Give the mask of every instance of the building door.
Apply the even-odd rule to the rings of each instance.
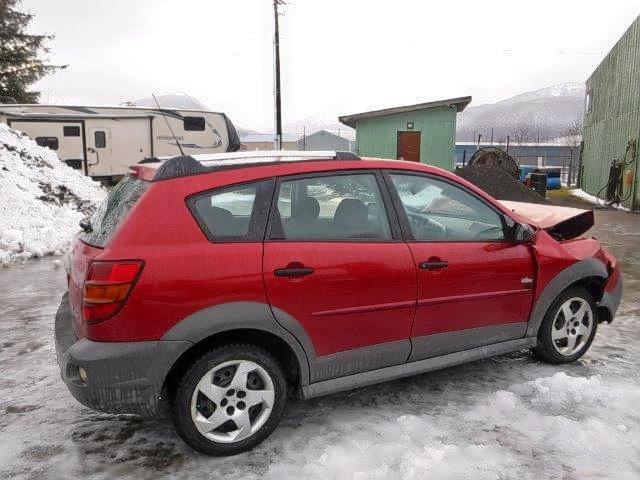
[[[421,133],[417,131],[399,131],[397,134],[397,159],[409,161],[420,162]]]

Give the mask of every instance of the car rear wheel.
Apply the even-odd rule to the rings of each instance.
[[[534,350],[535,354],[542,360],[552,363],[567,363],[575,361],[583,355],[591,345],[597,329],[596,306],[590,293],[582,287],[572,287],[563,292],[554,302],[547,312],[538,333],[538,344]]]
[[[179,434],[194,449],[209,455],[232,455],[251,449],[267,437],[276,427],[281,417],[286,400],[286,381],[280,365],[270,354],[258,347],[251,345],[229,345],[208,352],[193,363],[176,389],[173,406],[173,419]]]

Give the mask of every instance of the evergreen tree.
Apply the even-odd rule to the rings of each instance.
[[[21,12],[15,7],[20,0],[0,0],[0,97],[11,97],[19,103],[38,103],[40,92],[26,90],[29,86],[45,76],[67,66],[49,65],[44,57],[49,51],[46,43],[52,39],[53,35],[38,35],[26,33],[27,28],[35,15]]]

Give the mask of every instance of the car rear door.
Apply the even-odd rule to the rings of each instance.
[[[278,179],[264,251],[263,274],[268,299],[278,321],[299,336],[307,338],[313,349],[310,360],[311,380],[316,381],[405,362],[410,354],[410,332],[415,310],[416,280],[412,257],[408,247],[402,240],[398,223],[379,171],[358,171],[321,173]]]
[[[390,170],[385,175],[407,243],[413,255],[418,279],[418,295],[416,316],[411,335],[413,344],[412,361],[524,337],[532,300],[534,277],[534,263],[530,245],[506,240],[503,214],[479,196],[456,183],[442,177]]]

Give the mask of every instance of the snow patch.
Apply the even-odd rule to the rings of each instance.
[[[272,464],[263,479],[297,478],[350,479],[385,479],[392,478],[413,479],[434,478],[441,479],[560,478],[567,472],[574,472],[572,478],[606,478],[612,464],[619,465],[618,478],[633,478],[632,470],[626,462],[636,455],[634,439],[638,438],[638,431],[634,431],[640,402],[640,387],[604,379],[600,376],[571,376],[564,372],[556,372],[485,394],[469,393],[469,404],[454,395],[439,403],[443,410],[433,409],[425,413],[393,415],[393,411],[408,410],[403,400],[390,409],[379,405],[363,419],[354,413],[335,412],[328,430],[309,435],[306,445],[285,441],[280,460]],[[547,457],[545,473],[536,472],[531,468],[539,456]],[[616,452],[613,459],[602,455],[601,451]]]
[[[93,211],[98,202],[104,198],[106,191],[97,183],[60,161],[55,153],[49,149],[38,145],[29,137],[0,123],[0,264],[5,265],[10,261],[54,254],[58,255],[68,247],[81,219]]]
[[[588,202],[601,207],[604,206],[604,201],[595,196],[588,193],[581,189],[571,189],[571,194]],[[629,212],[631,210],[620,204],[612,204],[611,207],[621,211],[625,211]]]

